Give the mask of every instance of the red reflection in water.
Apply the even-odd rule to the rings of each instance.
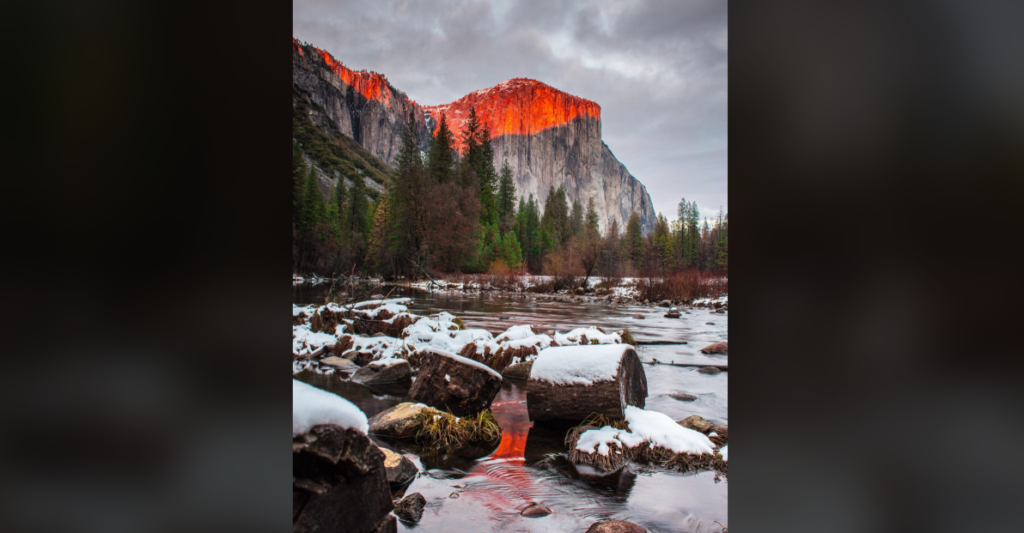
[[[502,429],[502,438],[496,451],[479,462],[471,471],[466,479],[479,482],[481,486],[462,495],[477,501],[493,512],[489,519],[501,520],[500,514],[518,511],[532,501],[532,495],[536,493],[534,478],[524,465],[527,439],[532,423],[529,419],[526,406],[521,401],[522,395],[508,395],[509,397],[496,399],[491,406],[491,410]]]

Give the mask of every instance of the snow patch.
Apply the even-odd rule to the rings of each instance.
[[[654,411],[649,411],[633,406],[626,406],[625,417],[630,430],[619,430],[609,426],[583,432],[577,442],[576,449],[586,453],[596,452],[604,456],[608,455],[612,444],[625,448],[632,448],[646,443],[651,447],[661,447],[679,454],[693,454],[714,453],[713,443],[702,433],[681,426],[665,414]]]
[[[615,378],[624,353],[631,348],[628,344],[569,346],[547,348],[539,353],[531,369],[530,379],[556,384],[577,385],[588,385],[602,381],[609,381]]]
[[[312,427],[321,424],[333,424],[346,428],[354,429],[364,434],[368,431],[368,420],[365,414],[357,407],[349,401],[339,396],[293,379],[293,436],[308,432]]]

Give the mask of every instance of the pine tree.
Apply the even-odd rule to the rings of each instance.
[[[626,230],[624,247],[627,252],[629,258],[632,262],[634,268],[639,269],[643,267],[643,258],[645,249],[639,217],[636,211],[632,211],[628,220]]]
[[[302,205],[297,222],[297,228],[300,233],[306,233],[314,230],[314,228],[322,222],[325,211],[323,197],[319,189],[319,181],[315,169],[311,168],[307,176],[302,201]]]
[[[453,137],[446,120],[445,115],[442,114],[437,134],[433,138],[431,142],[428,156],[427,169],[428,175],[434,179],[436,183],[445,183],[451,180],[453,167],[455,159],[452,147],[453,143]]]
[[[570,232],[569,231],[570,236],[574,236],[578,234],[582,228],[584,221],[582,204],[581,204],[578,199],[572,202],[572,206],[571,215],[569,220]]]
[[[600,218],[596,210],[593,198],[589,198],[587,204],[587,208],[585,218],[585,226],[588,232],[595,234],[599,234],[599,228]]]
[[[500,175],[497,199],[497,209],[499,224],[499,229],[503,235],[511,231],[515,218],[515,203],[516,193],[512,170],[506,158],[504,162]]]

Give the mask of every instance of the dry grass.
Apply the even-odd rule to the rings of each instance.
[[[473,444],[481,444],[491,446],[497,445],[501,438],[501,431],[500,427],[489,410],[482,411],[476,415],[457,418],[451,414],[431,409],[422,411],[418,416],[423,422],[423,427],[415,437],[417,442],[435,449],[452,450]]]
[[[686,302],[701,298],[714,298],[728,293],[728,282],[726,278],[693,269],[690,269],[667,276],[661,277],[650,276],[639,278],[636,283],[636,287],[639,299],[652,301],[669,300]]]
[[[628,329],[623,329],[620,335],[623,343],[629,344],[635,347],[639,346],[637,342],[631,334]]]

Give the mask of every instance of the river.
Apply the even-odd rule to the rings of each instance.
[[[416,463],[421,473],[402,493],[421,492],[428,502],[421,522],[411,527],[399,521],[399,531],[435,532],[448,531],[582,532],[599,518],[615,518],[635,522],[651,532],[719,532],[727,525],[727,478],[710,472],[684,474],[659,468],[638,466],[608,479],[583,476],[567,462],[563,433],[533,427],[526,414],[525,382],[508,379],[490,407],[502,429],[502,439],[497,449],[479,458],[422,459],[390,443],[377,443],[405,454]],[[538,331],[552,329],[564,332],[577,327],[594,325],[610,330],[628,328],[641,345],[637,351],[644,362],[728,364],[728,355],[700,355],[700,347],[727,339],[728,316],[699,308],[685,310],[681,319],[663,318],[664,308],[639,305],[615,305],[605,302],[548,300],[542,295],[511,296],[494,293],[448,293],[395,290],[390,297],[411,296],[410,312],[422,315],[446,311],[462,318],[467,328],[483,328],[497,335],[513,325],[532,324]],[[710,375],[697,372],[697,368],[659,364],[644,364],[649,390],[645,408],[679,419],[696,413],[714,423],[728,424],[728,372]],[[351,400],[370,417],[396,404],[408,401],[409,383],[376,391],[345,380],[344,374],[322,375],[307,371],[294,377]],[[323,304],[324,286],[294,285],[293,300],[295,304]],[[554,514],[539,518],[524,518],[518,513],[531,502],[549,506]],[[696,395],[697,401],[683,402],[669,396],[675,392]],[[639,312],[645,319],[632,318]],[[642,345],[653,342],[673,344]]]

